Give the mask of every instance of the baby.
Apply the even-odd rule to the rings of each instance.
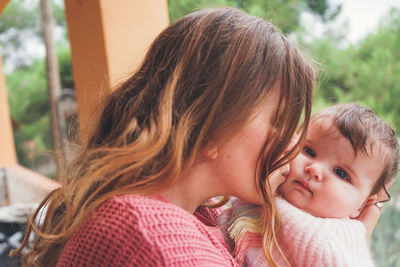
[[[302,151],[290,163],[290,171],[285,182],[279,186],[276,201],[281,219],[281,226],[278,238],[279,245],[285,257],[277,251],[273,253],[275,262],[280,266],[340,266],[374,266],[365,235],[365,226],[359,221],[354,219],[367,204],[376,203],[377,193],[383,188],[389,197],[385,185],[395,177],[397,172],[399,157],[398,143],[393,129],[370,110],[356,104],[343,104],[327,108],[313,116]],[[236,199],[232,201],[232,212],[229,233],[235,244],[234,253],[238,261],[244,266],[269,266],[264,256],[260,240],[261,233],[253,233],[258,228],[250,225],[258,217],[255,206]],[[376,205],[381,209],[381,202]]]

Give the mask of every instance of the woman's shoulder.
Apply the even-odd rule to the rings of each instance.
[[[116,227],[117,225],[124,224],[117,228],[120,229],[127,227],[134,230],[124,234],[125,238],[131,238],[130,235],[138,236],[139,234],[144,236],[153,242],[156,242],[166,236],[169,239],[162,242],[175,242],[175,239],[188,238],[185,234],[193,238],[201,238],[203,234],[201,228],[205,227],[204,222],[204,216],[208,215],[211,222],[212,218],[212,213],[208,212],[204,209],[200,209],[201,216],[197,216],[198,210],[194,215],[160,197],[149,197],[134,195],[124,195],[122,196],[116,196],[111,198],[99,206],[94,215],[88,221],[98,225],[102,228]]]
[[[119,266],[135,266],[138,260],[142,263],[153,265],[157,265],[162,261],[162,257],[158,252],[155,244],[145,229],[145,221],[148,216],[141,212],[147,210],[141,206],[146,205],[146,201],[143,197],[134,198],[136,197],[117,196],[109,199],[100,205],[91,216],[88,217],[81,226],[71,237],[67,242],[60,256],[57,266],[102,266],[106,265]]]
[[[163,227],[167,227],[169,221],[172,224],[184,224],[186,228],[191,225],[203,224],[206,226],[216,226],[216,219],[221,210],[217,209],[213,209],[200,206],[193,215],[182,208],[171,203],[167,200],[160,196],[155,196],[151,197],[134,195],[124,195],[113,197],[108,200],[99,207],[96,213],[99,215],[104,216],[122,217],[124,218],[129,217],[132,224],[144,223],[144,227],[148,228],[153,224],[159,224],[159,220],[163,222]]]
[[[67,266],[76,258],[83,258],[93,265],[111,264],[115,266],[130,266],[151,264],[156,265],[174,265],[179,266],[198,263],[199,259],[190,255],[202,256],[202,260],[215,257],[223,267],[229,261],[229,257],[220,257],[223,248],[216,243],[214,237],[210,235],[203,223],[193,215],[161,198],[155,197],[146,197],[134,195],[124,195],[110,198],[97,208],[94,213],[71,238],[67,243],[60,260],[66,260]],[[209,252],[219,246],[221,251],[216,251],[217,256]],[[110,257],[104,262],[104,256]],[[99,256],[92,254],[102,252]],[[71,257],[69,253],[78,254]],[[176,261],[182,261],[182,265]],[[130,264],[124,265],[127,261]]]
[[[151,197],[135,195],[122,195],[120,196],[114,196],[102,204],[96,211],[97,214],[106,214],[110,213],[115,216],[132,217],[138,220],[144,220],[148,223],[151,223],[150,219],[156,220],[161,220],[172,219],[177,220],[182,217],[189,218],[193,216],[181,208],[173,204],[158,196]]]
[[[197,224],[199,223],[203,226],[217,226],[217,219],[224,208],[210,208],[205,206],[201,206],[197,208],[194,214],[192,214],[168,201],[161,196],[152,196],[152,197],[133,195],[123,195],[114,197],[108,200],[100,209],[115,209],[117,210],[121,209],[128,213],[124,216],[132,216],[138,220],[146,220],[147,225],[153,221],[157,222],[158,220],[162,220],[163,222],[171,220],[171,223],[179,223],[190,224],[192,223]],[[214,203],[214,200],[210,200],[210,203]]]

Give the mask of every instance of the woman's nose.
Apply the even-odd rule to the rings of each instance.
[[[314,179],[318,181],[321,181],[322,179],[322,174],[321,167],[316,164],[310,164],[305,167],[305,173],[309,175],[310,177],[310,178]]]

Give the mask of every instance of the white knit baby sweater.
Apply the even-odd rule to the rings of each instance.
[[[297,208],[281,198],[276,198],[276,203],[279,209],[282,223],[281,229],[279,235],[279,243],[291,265],[292,266],[336,266],[341,267],[348,266],[355,267],[360,266],[364,267],[375,266],[369,252],[368,244],[365,235],[365,227],[360,221],[347,218],[336,219],[332,218],[318,218]],[[248,248],[243,265],[246,266],[268,266],[262,251],[261,247]],[[285,266],[285,263],[278,253],[274,253],[274,257],[280,266]]]

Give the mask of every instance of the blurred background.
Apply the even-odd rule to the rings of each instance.
[[[231,0],[168,0],[169,21],[172,21],[196,9],[204,7],[223,6],[237,7],[253,15],[262,17],[272,22],[293,41],[298,43],[309,56],[315,60],[319,70],[319,78],[315,94],[314,112],[334,103],[355,102],[368,106],[400,133],[400,1],[395,0]],[[14,137],[18,161],[20,165],[49,177],[53,177],[57,171],[57,163],[55,159],[51,121],[46,72],[45,47],[42,35],[41,13],[39,0],[11,0],[0,18],[0,42]],[[51,6],[54,26],[53,33],[61,83],[61,93],[57,101],[64,105],[61,125],[67,145],[67,157],[73,157],[74,146],[73,139],[77,128],[76,107],[70,48],[63,0],[51,0]],[[386,204],[381,218],[371,241],[371,249],[378,266],[400,266],[400,181],[396,181],[390,190],[392,200]]]

